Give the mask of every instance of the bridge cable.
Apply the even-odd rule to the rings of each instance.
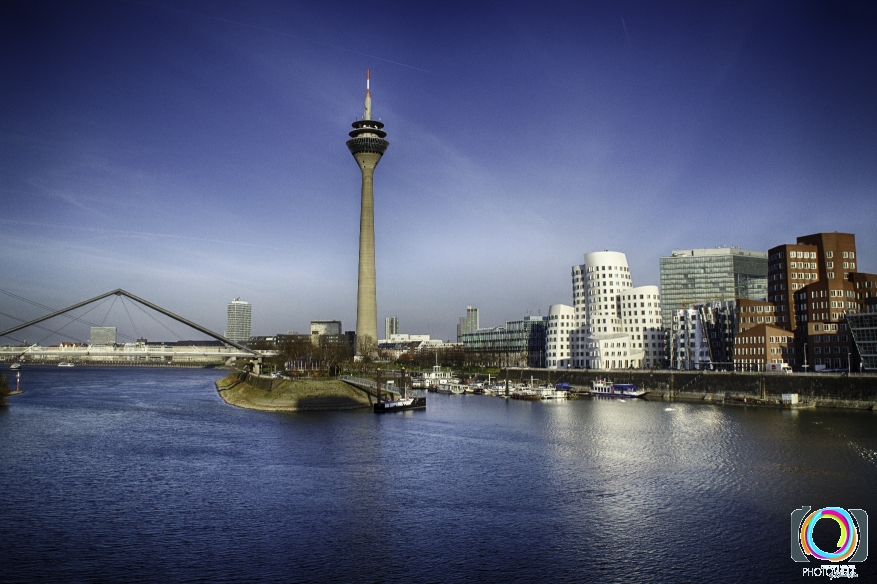
[[[137,303],[133,304],[145,314],[162,327],[178,340],[183,340],[181,336],[180,336],[169,328],[163,323],[158,320],[153,316],[144,310],[144,308]]]
[[[0,289],[0,293],[4,294],[32,305],[46,310],[50,312],[55,312],[55,309],[10,292],[6,290]],[[62,316],[89,326],[99,326],[98,324],[91,322],[80,317],[75,317],[65,313],[57,316]],[[79,342],[81,340],[56,330],[55,332],[71,340]],[[25,322],[24,320],[4,313],[0,313],[20,322]],[[134,339],[124,334],[117,335],[134,341]],[[48,331],[49,330],[38,325],[33,325],[37,328]],[[7,337],[16,340],[12,337]]]
[[[4,316],[20,322],[25,322],[24,320],[4,312],[0,312],[0,316]],[[58,335],[73,341],[78,341],[79,339],[68,334],[64,333],[57,333]],[[55,332],[50,329],[37,324],[38,325],[31,325],[37,328],[49,332]],[[7,338],[9,338],[16,342],[25,343],[26,341],[14,338],[8,335],[7,334]]]
[[[140,335],[128,310],[124,297],[121,297],[122,300],[121,303],[128,317],[136,336],[139,338],[143,338]]]
[[[110,306],[104,316],[99,326],[104,327],[105,322],[116,301],[118,298],[118,296],[113,296],[113,300]]]
[[[51,334],[38,341],[38,344],[40,344],[47,339],[53,334],[59,334],[61,330],[62,330],[74,322],[79,322],[81,317],[74,317],[74,319],[58,329],[54,330]],[[100,302],[80,316],[84,316],[97,308],[106,301],[105,299],[101,302]]]

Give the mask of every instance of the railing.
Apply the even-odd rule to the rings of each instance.
[[[343,381],[355,385],[368,388],[377,390],[377,384],[374,380],[361,378],[356,377],[348,375],[343,375],[339,378]]]
[[[339,379],[345,382],[358,387],[367,391],[371,390],[370,393],[377,394],[377,384],[375,380],[364,378],[360,378],[349,375],[342,375]],[[382,394],[394,394],[401,395],[399,387],[394,384],[389,384],[381,383],[381,390]],[[418,390],[413,390],[410,387],[406,390],[410,398],[411,395],[425,395]]]

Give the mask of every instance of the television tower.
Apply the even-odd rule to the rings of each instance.
[[[348,135],[352,138],[346,142],[347,146],[359,165],[362,174],[360,233],[356,333],[358,346],[361,339],[371,338],[374,343],[378,341],[377,316],[375,256],[373,181],[374,170],[390,143],[385,140],[386,134],[383,130],[384,123],[372,119],[370,89],[370,70],[367,70],[367,76],[364,117],[352,124],[353,129]],[[359,346],[356,347],[356,355],[361,357]]]

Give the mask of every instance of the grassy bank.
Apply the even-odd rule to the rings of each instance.
[[[270,411],[305,411],[338,410],[370,407],[369,395],[341,381],[335,380],[301,379],[275,381],[270,391],[257,388],[239,379],[235,372],[215,382],[219,394],[228,404],[243,408]]]

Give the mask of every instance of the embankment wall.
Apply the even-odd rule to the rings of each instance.
[[[835,407],[877,410],[877,375],[820,374],[744,373],[634,370],[598,371],[550,371],[542,369],[510,369],[508,373],[509,380],[514,382],[534,380],[546,383],[566,382],[573,386],[586,387],[595,379],[607,378],[616,383],[632,383],[649,390],[651,398],[705,400],[722,400],[727,393],[734,397],[748,397],[779,400],[782,394],[797,393],[800,399],[814,404],[819,407]],[[500,376],[501,381],[505,379],[505,369]]]

